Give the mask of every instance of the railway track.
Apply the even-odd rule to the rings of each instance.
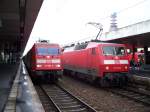
[[[147,106],[150,106],[150,90],[147,90],[147,87],[144,85],[139,84],[135,84],[131,82],[130,81],[126,87],[118,88],[120,87],[116,88],[118,87],[106,88],[100,88],[106,91],[108,91],[121,96],[126,97],[135,101],[138,102],[142,103]],[[99,86],[97,87],[96,85],[96,88],[99,88]]]
[[[54,104],[53,104],[47,95],[40,86],[35,86],[36,90],[38,94],[42,104],[45,110],[45,112],[58,112],[57,108],[55,108]]]
[[[145,86],[143,85],[136,84],[130,83],[127,87],[121,88],[114,87],[112,88],[100,88],[106,91],[108,91],[121,96],[126,97],[133,100],[137,102],[140,102],[147,106],[149,106],[150,104],[150,91],[147,91]]]
[[[41,101],[46,112],[96,112],[96,110],[91,107],[84,102],[74,96],[66,90],[63,88],[59,86],[55,85],[43,85],[41,86],[36,86],[36,89],[39,95]]]
[[[137,102],[140,102],[144,104],[145,105],[149,106],[150,104],[150,95],[144,92],[140,91],[137,89],[130,87],[126,87],[124,88],[116,88],[108,89],[108,91],[112,92],[112,93],[120,95],[124,97],[126,97],[133,100]]]

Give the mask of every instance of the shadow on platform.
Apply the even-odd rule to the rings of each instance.
[[[2,107],[3,108],[5,103],[6,103],[8,95],[9,95],[9,92],[13,82],[13,78],[14,79],[17,72],[17,71],[19,64],[18,65],[16,64],[0,64],[0,112],[2,111]]]

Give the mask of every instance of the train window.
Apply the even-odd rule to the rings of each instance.
[[[92,48],[92,50],[91,54],[94,55],[96,54],[96,52],[95,48]]]
[[[60,54],[59,48],[37,48],[37,54],[40,55],[55,55]]]
[[[59,49],[57,48],[48,48],[48,54],[52,55],[56,55],[60,53]]]
[[[103,54],[106,55],[116,55],[121,56],[125,55],[125,48],[124,47],[110,46],[107,46],[103,47]]]
[[[125,55],[125,51],[124,47],[115,47],[116,56],[117,55]]]
[[[103,54],[106,55],[115,55],[114,47],[109,46],[105,46],[104,48],[103,46]]]
[[[47,55],[47,48],[37,48],[37,54],[40,55]]]

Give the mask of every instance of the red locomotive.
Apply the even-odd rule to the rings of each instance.
[[[27,67],[28,68],[32,78],[34,79],[39,78],[41,78],[51,80],[57,80],[60,75],[61,77],[62,71],[61,54],[61,49],[59,45],[58,44],[54,44],[46,42],[38,42],[40,43],[35,43],[31,49],[24,58],[24,61]]]
[[[78,76],[79,77],[83,77],[92,81],[95,81],[101,84],[101,86],[106,86],[114,84],[123,84],[127,82],[127,75],[129,68],[129,63],[128,56],[126,50],[125,45],[121,44],[110,43],[98,42],[85,42],[87,43],[78,44],[74,46],[65,48],[63,54],[63,58],[64,74],[73,74]]]

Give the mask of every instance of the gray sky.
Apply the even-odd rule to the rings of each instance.
[[[118,12],[117,19],[118,27],[122,27],[142,21],[150,19],[149,8],[150,10],[150,0],[44,0],[44,1],[35,24],[31,34],[26,48],[25,53],[32,47],[33,43],[39,39],[43,39],[50,40],[50,42],[55,43],[59,43],[60,45],[64,45],[69,43],[87,38],[93,38],[97,35],[98,31],[98,29],[86,23],[91,22],[98,22],[102,24],[105,32],[109,30],[110,22],[110,18],[109,16],[114,12]]]

